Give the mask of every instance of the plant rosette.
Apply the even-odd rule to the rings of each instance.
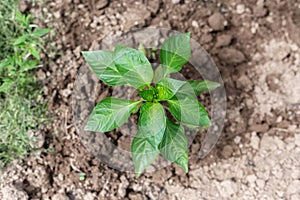
[[[107,132],[115,129],[123,125],[128,119],[131,114],[138,113],[138,130],[133,139],[131,145],[131,152],[137,178],[160,154],[166,159],[181,166],[186,173],[188,172],[188,158],[187,141],[183,126],[194,127],[202,126],[207,127],[211,125],[210,119],[204,106],[198,101],[197,96],[204,92],[218,88],[218,83],[205,80],[191,80],[187,81],[177,80],[170,77],[172,73],[179,72],[188,61],[191,55],[190,37],[190,33],[173,35],[162,44],[159,55],[161,64],[153,71],[151,64],[143,52],[126,46],[116,45],[114,51],[102,50],[81,52],[86,61],[96,75],[101,81],[110,86],[117,86],[127,84],[139,90],[140,101],[133,101],[111,97],[107,97],[99,102],[92,111],[85,126],[85,131],[102,132]],[[169,112],[171,117],[166,117]]]

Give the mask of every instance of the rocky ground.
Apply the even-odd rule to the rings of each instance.
[[[21,160],[16,161],[2,171],[0,186],[0,199],[136,199],[300,199],[300,76],[300,33],[299,24],[300,2],[296,0],[288,1],[241,0],[217,1],[181,1],[177,0],[125,1],[90,0],[85,3],[78,0],[56,0],[35,4],[23,3],[21,8],[25,11],[30,11],[40,18],[36,21],[41,26],[53,28],[53,37],[49,45],[54,51],[44,56],[49,61],[36,73],[44,86],[45,97],[49,102],[49,109],[52,113],[53,119],[52,123],[45,125],[39,132],[41,150]],[[193,39],[198,41],[210,54],[218,66],[224,82],[227,98],[227,114],[222,137],[214,149],[206,158],[201,160],[198,156],[200,148],[201,136],[197,137],[190,147],[190,171],[187,175],[174,165],[144,175],[139,179],[135,179],[133,175],[112,169],[102,163],[87,151],[75,129],[72,113],[72,92],[79,67],[84,63],[79,51],[95,48],[106,36],[148,26],[162,27],[183,32],[190,31]],[[109,89],[98,83],[103,94],[109,94]],[[118,140],[112,133],[110,137],[118,144]],[[84,179],[79,178],[84,172]]]

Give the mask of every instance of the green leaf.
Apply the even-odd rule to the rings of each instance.
[[[157,83],[156,87],[157,91],[157,99],[160,100],[166,100],[171,99],[184,84],[186,84],[186,82],[170,78],[165,78],[158,83]]]
[[[178,95],[177,93],[177,96],[169,100],[168,101],[170,108],[170,112],[175,119],[185,124],[195,126],[210,126],[211,123],[205,108],[197,99],[192,96],[188,96]]]
[[[34,46],[29,46],[29,48],[28,48],[30,53],[38,60],[40,60],[40,58],[39,54],[37,50]]]
[[[158,148],[158,146],[163,136],[166,126],[166,118],[163,106],[159,103],[146,102],[141,108],[140,110],[140,114],[139,118],[138,123],[139,132],[147,139],[154,148]]]
[[[177,91],[175,95],[180,97],[183,96],[188,96],[192,98],[197,98],[196,94],[195,96],[195,92],[194,90],[191,86],[191,85],[186,82],[184,82],[186,83],[181,86],[183,87],[180,87]]]
[[[139,92],[139,94],[144,100],[151,101],[153,100],[155,93],[153,90],[143,90]]]
[[[23,25],[24,26],[29,29],[29,24],[32,19],[32,15],[28,14],[24,15],[26,14],[22,14],[19,10],[17,10],[15,15],[16,17],[16,21]]]
[[[167,119],[166,125],[166,129],[162,140],[159,146],[159,149],[163,157],[172,162],[174,162],[182,167],[187,174],[188,171],[188,158],[187,145],[187,141],[186,137],[184,133],[184,128],[180,125],[173,123],[171,120]]]
[[[131,112],[131,114],[135,114],[139,111],[140,107],[141,104],[139,102],[138,104]]]
[[[1,60],[0,63],[0,68],[4,68],[11,64],[9,59],[3,59],[5,60]]]
[[[108,85],[113,86],[117,86],[127,84],[127,83],[124,79],[122,75],[119,73],[117,69],[111,68],[106,68],[104,72],[100,77],[100,81],[101,80]]]
[[[47,28],[43,29],[35,29],[32,34],[33,34],[33,37],[37,38],[41,37],[45,35],[51,31],[51,29]]]
[[[157,83],[167,76],[164,72],[163,70],[164,70],[162,66],[163,65],[159,65],[155,70],[154,73],[153,82],[156,83]]]
[[[159,150],[152,145],[144,136],[139,131],[133,139],[131,145],[131,151],[134,165],[135,169],[136,177],[138,178],[143,171],[157,158],[159,154]]]
[[[175,163],[182,167],[186,174],[187,172],[188,174],[188,152],[186,151],[183,155],[176,160]]]
[[[167,74],[174,72],[177,72],[181,70],[183,65],[187,63],[191,55],[190,38],[190,33],[185,33],[187,34],[180,34],[174,35],[172,36],[163,43],[160,52],[160,59],[163,66],[163,68],[165,68],[164,72]]]
[[[27,60],[21,63],[20,64],[20,68],[22,72],[28,71],[34,69],[38,67],[38,60]]]
[[[138,50],[145,55],[146,55],[146,50],[143,44],[141,43],[139,43]]]
[[[29,37],[29,36],[30,35],[26,34],[24,35],[23,35],[16,39],[16,41],[12,44],[15,46],[17,46],[25,42]]]
[[[113,57],[114,63],[120,73],[128,84],[136,88],[141,88],[151,83],[153,76],[153,72],[152,67],[150,63],[143,53],[137,50],[133,49],[129,47],[121,46],[117,45],[115,49]]]
[[[157,103],[147,102],[141,107],[138,125],[139,130],[132,142],[131,146],[131,150],[134,164],[135,168],[136,177],[139,177],[142,172],[152,163],[159,154],[158,146],[162,139],[165,131],[166,125],[166,119],[164,110],[161,104]]]
[[[121,85],[126,83],[123,79],[123,77],[115,66],[113,62],[113,52],[111,51],[102,50],[98,50],[96,51],[83,51],[82,53],[86,61],[98,78],[107,84],[111,86],[116,86]]]
[[[220,86],[220,84],[219,83],[205,80],[201,81],[197,80],[190,80],[192,81],[187,81],[187,84],[191,84],[190,85],[193,89],[195,92],[196,96],[197,96],[204,92],[213,90]]]
[[[0,92],[2,92],[6,93],[13,87],[14,83],[14,81],[10,79],[5,79],[4,81],[0,86]]]
[[[113,68],[113,52],[104,50],[98,50],[96,51],[83,51],[82,53],[86,61],[92,69],[95,74],[100,78],[101,74],[102,75],[106,68],[111,68],[111,65]]]
[[[84,130],[88,131],[101,132],[105,132],[110,131],[114,129],[123,125],[128,119],[128,118],[134,109],[135,110],[138,105],[141,101],[134,102],[127,100],[109,97],[104,99],[97,104],[90,115]]]

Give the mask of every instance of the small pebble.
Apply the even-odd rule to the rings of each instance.
[[[243,14],[245,11],[245,5],[243,4],[238,4],[236,8],[237,15],[238,14]]]

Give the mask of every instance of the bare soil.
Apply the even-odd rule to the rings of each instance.
[[[49,61],[36,73],[44,86],[44,96],[49,102],[49,111],[53,116],[53,121],[41,129],[43,141],[42,150],[30,155],[26,158],[14,162],[1,173],[0,199],[135,199],[288,199],[300,199],[300,83],[300,14],[300,0],[286,1],[241,0],[217,1],[166,0],[124,1],[94,0],[87,1],[73,0],[61,0],[47,1],[35,4],[23,3],[22,10],[33,12],[38,18],[37,22],[40,26],[53,28],[53,37],[49,46],[54,47],[52,53],[43,56]],[[84,63],[80,51],[94,49],[106,36],[148,26],[167,28],[181,32],[191,32],[191,37],[203,46],[218,66],[224,82],[227,98],[227,115],[222,137],[212,152],[204,160],[198,157],[202,136],[198,135],[189,149],[189,174],[185,174],[179,167],[172,165],[152,173],[147,173],[135,180],[134,175],[111,169],[88,152],[76,131],[72,117],[72,93],[75,79],[79,69]],[[110,88],[97,81],[98,87],[104,97],[112,92]],[[117,146],[120,135],[108,133]],[[183,72],[190,78],[199,78],[187,72]],[[80,172],[85,174],[84,180],[79,179]]]

